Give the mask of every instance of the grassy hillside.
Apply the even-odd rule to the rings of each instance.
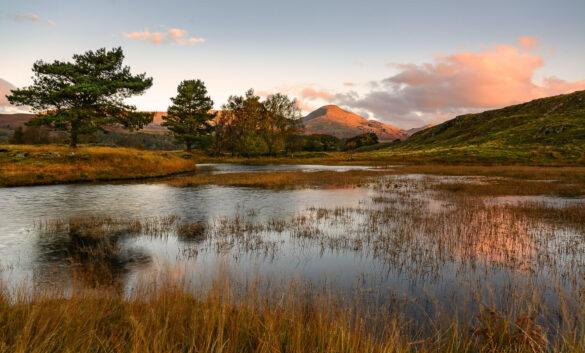
[[[530,102],[476,114],[462,115],[437,126],[426,129],[415,134],[402,144],[389,147],[381,151],[375,151],[375,158],[401,158],[405,160],[434,160],[468,162],[565,164],[585,163],[585,91],[579,91],[571,94],[562,95],[535,100]]]

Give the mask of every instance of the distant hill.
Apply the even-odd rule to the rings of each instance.
[[[372,120],[368,120],[354,113],[346,111],[335,105],[328,105],[320,108],[307,115],[304,119],[305,127],[305,133],[310,134],[329,134],[341,138],[346,138],[368,132],[372,132],[376,133],[381,141],[389,141],[397,139],[405,140],[410,135],[404,130],[397,127]]]
[[[525,103],[485,112],[458,116],[441,124],[418,132],[399,145],[383,150],[390,154],[401,153],[405,156],[420,156],[463,161],[467,160],[472,161],[507,162],[512,161],[554,163],[554,161],[574,162],[585,161],[585,91],[578,91],[573,93],[538,99]]]
[[[434,126],[436,125],[434,124],[428,124],[426,125],[421,127],[409,129],[405,131],[410,135],[412,135],[418,132]]]
[[[12,131],[19,127],[23,127],[25,123],[34,117],[34,114],[26,114],[0,114],[0,131]],[[149,133],[162,133],[168,130],[160,125],[162,121],[162,116],[167,112],[155,112],[155,116],[152,123],[148,125],[141,131]]]
[[[6,141],[12,137],[15,129],[24,126],[25,122],[26,122],[35,116],[31,114],[0,114],[0,143]]]
[[[24,126],[25,123],[35,116],[32,114],[18,113],[20,114],[0,114],[0,129],[14,130],[15,129]]]

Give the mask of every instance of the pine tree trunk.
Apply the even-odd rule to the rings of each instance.
[[[73,130],[70,135],[70,148],[77,148],[78,135],[77,132],[73,132]]]

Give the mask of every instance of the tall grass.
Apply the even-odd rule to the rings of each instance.
[[[436,326],[432,332],[419,331],[405,317],[345,299],[334,291],[312,287],[293,282],[270,286],[255,280],[242,285],[234,284],[228,276],[220,274],[203,289],[193,290],[173,271],[156,278],[145,279],[128,295],[107,288],[89,289],[78,287],[66,291],[57,285],[48,289],[37,289],[32,292],[21,291],[11,294],[6,290],[0,291],[0,351],[7,352],[364,352],[582,352],[585,347],[581,324],[564,327],[559,339],[549,343],[546,329],[535,321],[535,312],[514,300],[515,310],[503,313],[486,305],[471,322],[463,322],[451,315],[447,324],[438,326],[438,317],[428,318]]]

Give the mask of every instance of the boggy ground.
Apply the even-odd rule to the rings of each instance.
[[[249,352],[583,352],[585,348],[585,255],[585,203],[573,198],[561,202],[535,201],[500,202],[498,196],[524,190],[523,195],[583,195],[582,169],[490,168],[482,169],[442,167],[441,175],[490,175],[483,177],[441,179],[434,176],[423,166],[379,175],[361,175],[373,191],[371,202],[348,207],[310,208],[288,218],[259,221],[240,214],[193,224],[173,215],[144,219],[126,219],[112,215],[51,220],[34,225],[40,237],[63,237],[75,272],[73,283],[59,283],[31,291],[6,289],[0,292],[0,351],[13,352],[75,351],[94,352],[199,352],[204,351]],[[349,293],[293,280],[274,284],[257,277],[244,279],[222,272],[195,286],[176,269],[144,277],[130,292],[117,282],[111,268],[121,248],[120,239],[139,236],[180,238],[184,243],[186,259],[209,252],[235,259],[240,255],[261,253],[276,258],[286,244],[302,251],[314,248],[369,258],[408,283],[426,282],[443,283],[449,300],[439,300],[435,292],[412,297],[367,290]],[[281,172],[275,177],[298,183],[298,172]],[[316,180],[331,179],[332,175],[304,172]],[[252,186],[286,185],[286,182],[258,182]]]

